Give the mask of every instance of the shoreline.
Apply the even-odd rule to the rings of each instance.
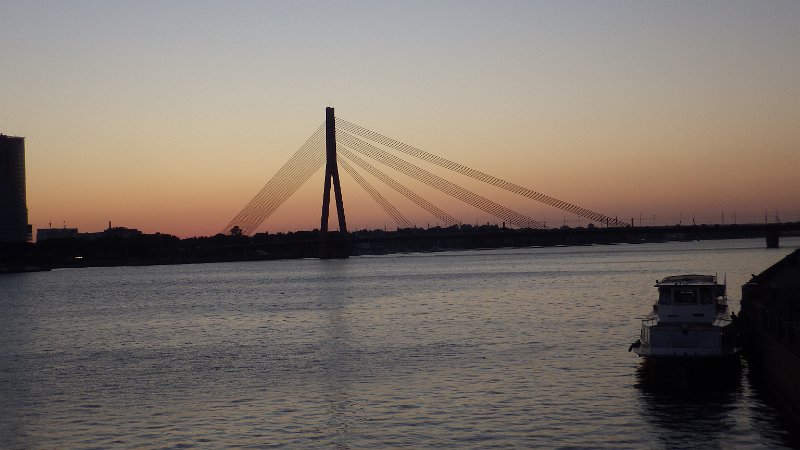
[[[800,223],[780,225],[782,227],[747,225],[671,227],[579,228],[544,230],[514,230],[496,227],[471,227],[464,229],[409,229],[387,232],[380,230],[351,232],[344,236],[332,232],[327,239],[321,239],[317,231],[273,235],[259,234],[252,237],[219,235],[211,237],[182,239],[164,234],[144,235],[126,238],[117,237],[92,240],[71,238],[67,239],[53,239],[34,244],[16,245],[0,259],[0,274],[33,272],[64,268],[172,265],[313,258],[345,258],[351,256],[375,256],[408,253],[433,253],[447,251],[486,249],[632,244],[710,240],[766,238],[768,232],[777,230],[783,237],[800,236]]]

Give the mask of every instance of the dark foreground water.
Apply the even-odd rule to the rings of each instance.
[[[751,382],[746,364],[730,378],[698,387],[690,382],[651,381],[627,345],[639,335],[639,320],[652,306],[656,278],[679,273],[726,273],[733,306],[737,311],[741,284],[800,245],[799,239],[783,239],[781,249],[769,250],[758,240],[477,251],[354,258],[342,261],[302,260],[173,266],[70,269],[0,277],[0,448],[186,448],[197,447],[394,448],[398,447],[769,448],[797,445],[797,436],[764,391]]]

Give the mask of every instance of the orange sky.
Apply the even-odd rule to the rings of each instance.
[[[716,223],[722,220],[746,222],[769,220],[799,220],[800,74],[800,4],[794,2],[746,3],[530,2],[266,3],[168,2],[105,2],[0,2],[0,53],[8,63],[0,75],[0,133],[26,136],[29,216],[34,228],[63,225],[94,232],[112,224],[187,236],[218,233],[324,120],[324,106],[334,106],[338,116],[443,157],[604,214],[648,223]],[[271,232],[318,227],[323,172],[319,172],[260,228]],[[343,173],[349,228],[395,227],[388,216]],[[476,187],[484,195],[548,224],[586,225],[576,217],[526,199]],[[432,192],[429,199],[465,223],[502,221]],[[398,198],[397,207],[417,225],[435,224],[435,218]],[[410,186],[421,194],[429,189]]]

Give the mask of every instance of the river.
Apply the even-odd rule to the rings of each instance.
[[[780,249],[766,249],[763,239],[574,247],[503,249],[351,258],[347,260],[296,260],[165,266],[69,269],[0,276],[0,446],[4,448],[421,448],[776,448],[798,446],[798,435],[763,387],[751,379],[746,362],[733,381],[699,389],[679,383],[656,386],[645,377],[639,358],[627,351],[654,299],[656,278],[683,273],[714,273],[727,280],[732,308],[739,311],[740,285],[799,246],[800,238],[783,238]]]

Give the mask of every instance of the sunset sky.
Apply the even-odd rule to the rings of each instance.
[[[645,224],[721,222],[756,222],[800,219],[800,2],[534,1],[18,1],[0,0],[0,133],[26,137],[28,218],[35,228],[65,225],[89,232],[104,229],[108,224],[186,236],[217,234],[324,121],[326,105],[335,107],[337,116],[441,156],[592,210]],[[319,172],[259,229],[272,232],[318,228],[323,172]],[[350,229],[395,227],[394,222],[343,172],[345,204]],[[579,225],[578,218],[530,200],[476,187],[484,195],[550,225]],[[431,201],[466,223],[501,222],[453,199],[431,193]],[[436,218],[398,199],[398,209],[420,226],[435,225]]]

